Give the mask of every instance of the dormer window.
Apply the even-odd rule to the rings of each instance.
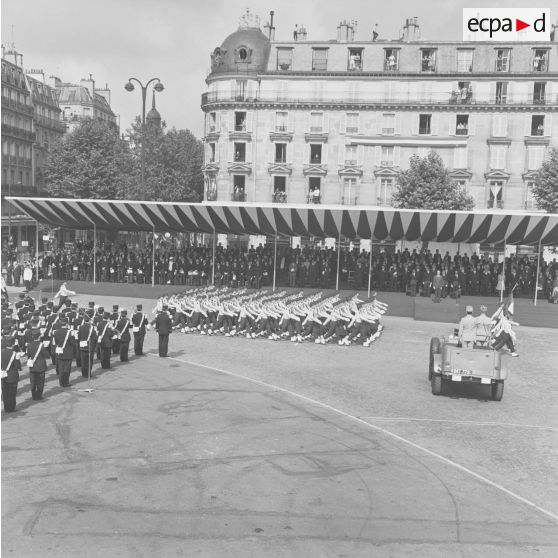
[[[436,49],[421,49],[421,72],[436,72]]]
[[[249,63],[251,62],[251,58],[252,50],[245,46],[239,46],[235,51],[235,62],[240,63]]]
[[[362,67],[363,49],[361,48],[349,48],[348,69],[350,71],[362,71],[363,65]]]
[[[533,62],[533,72],[548,72],[548,50],[544,49],[535,49],[534,53]]]
[[[244,62],[247,58],[248,54],[246,49],[245,48],[241,48],[238,52],[239,59]]]

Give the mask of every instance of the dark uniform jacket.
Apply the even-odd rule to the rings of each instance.
[[[26,349],[26,353],[29,359],[34,359],[33,367],[32,365],[29,371],[33,373],[38,373],[45,372],[47,368],[47,364],[46,359],[50,357],[50,352],[44,346],[41,341],[31,341],[28,345]]]
[[[138,311],[132,315],[132,326],[135,327],[139,327],[139,331],[136,333],[145,334],[146,330],[147,319],[142,312]]]
[[[53,335],[56,347],[63,347],[63,352],[60,354],[57,353],[57,358],[64,360],[72,360],[74,357],[74,350],[76,342],[71,332],[68,328],[64,327],[55,331]]]
[[[129,329],[130,323],[127,318],[120,318],[115,325],[115,331],[118,335],[121,341],[125,343],[130,342],[131,338]]]
[[[21,370],[21,366],[20,361],[17,357],[17,353],[15,351],[6,348],[1,350],[1,369],[6,371],[9,375],[4,379],[9,383],[17,383],[19,380],[19,370]],[[12,362],[8,369],[8,366],[11,359]]]
[[[89,340],[88,347],[80,347],[81,350],[87,351],[91,350],[95,347],[97,340],[98,335],[96,330],[92,323],[85,322],[78,328],[78,343]]]
[[[110,320],[103,320],[97,325],[98,331],[98,342],[102,348],[112,348],[112,339],[113,331],[110,324]]]
[[[167,312],[161,311],[158,315],[155,320],[155,327],[158,333],[162,335],[167,335],[171,333],[172,329],[172,322],[170,317]]]

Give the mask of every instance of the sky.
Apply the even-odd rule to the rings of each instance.
[[[304,24],[308,31],[308,40],[326,40],[336,38],[336,27],[342,19],[358,21],[356,40],[370,40],[373,24],[378,24],[380,39],[396,39],[406,18],[418,16],[422,38],[436,40],[461,40],[462,7],[476,7],[474,3],[457,0],[424,0],[419,4],[412,0],[392,0],[386,4],[369,0],[272,0],[113,0],[2,0],[1,15],[2,44],[9,47],[12,43],[23,56],[23,68],[43,69],[46,76],[55,75],[66,82],[77,83],[91,74],[100,89],[109,84],[113,112],[119,116],[121,131],[125,131],[141,110],[141,95],[138,89],[130,93],[123,88],[129,77],[136,77],[144,83],[154,77],[159,77],[166,89],[157,96],[157,107],[168,127],[187,128],[200,138],[203,127],[203,114],[200,108],[200,98],[206,87],[205,81],[210,65],[210,52],[238,27],[240,17],[248,8],[260,17],[262,26],[268,21],[270,9],[275,11],[276,40],[291,40],[295,24]],[[489,7],[529,7],[525,1],[490,1]]]

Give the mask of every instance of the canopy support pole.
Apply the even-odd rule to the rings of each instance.
[[[96,284],[96,260],[97,242],[96,225],[94,222],[93,227],[93,284]]]
[[[216,243],[216,239],[215,228],[213,231],[213,238],[212,249],[213,247],[212,254],[212,284],[214,287],[215,283],[215,261]]]
[[[152,250],[152,289],[155,285],[155,227],[153,224]]]
[[[39,223],[40,222],[36,221],[36,232],[35,253],[36,274],[36,278],[37,284],[39,281]]]
[[[341,241],[341,231],[339,231],[338,242],[338,248],[337,263],[336,284],[336,289],[338,292],[339,288],[339,283],[340,261]]]
[[[368,286],[368,298],[370,298],[371,290],[371,285],[372,265],[372,255],[373,241],[371,236],[370,242],[370,246],[369,265]]]
[[[534,302],[534,306],[538,305],[537,304],[538,295],[539,275],[540,258],[541,250],[541,240],[539,240],[538,253],[537,258],[536,279],[535,291]]]
[[[502,266],[502,281],[500,293],[500,303],[504,302],[503,301],[503,297],[505,286],[506,276],[505,272],[506,254],[506,243],[504,240],[504,250]]]
[[[276,279],[277,259],[277,234],[275,234],[274,247],[274,259],[273,280],[273,291],[277,290],[276,289]]]

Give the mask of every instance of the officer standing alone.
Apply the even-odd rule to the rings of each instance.
[[[146,325],[148,325],[148,321],[146,317],[142,312],[142,305],[138,304],[136,307],[136,311],[132,317],[132,330],[134,338],[134,351],[135,355],[139,356],[143,355],[143,346],[146,330]]]
[[[476,339],[477,324],[477,320],[473,316],[473,307],[469,305],[466,308],[466,315],[460,320],[459,327],[459,334],[458,332],[459,340],[464,348],[472,348]]]
[[[172,322],[168,313],[168,306],[164,305],[161,312],[157,316],[154,323],[159,339],[158,348],[160,357],[167,357],[169,336],[172,330]]]

